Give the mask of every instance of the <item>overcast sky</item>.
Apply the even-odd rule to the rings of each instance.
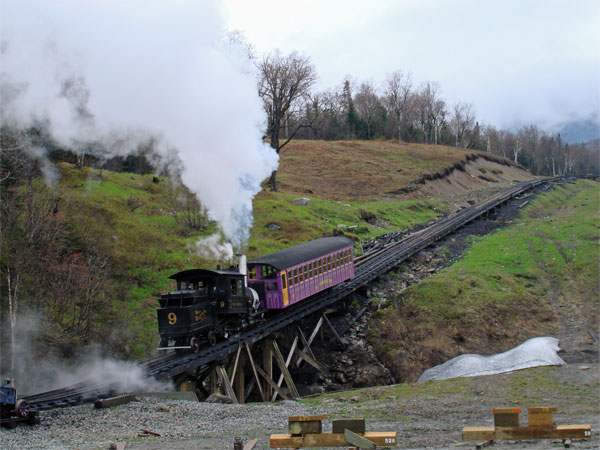
[[[536,123],[549,128],[558,123],[595,114],[598,120],[600,90],[600,0],[369,0],[224,0],[227,27],[243,31],[260,55],[277,48],[285,52],[299,50],[312,58],[319,75],[319,87],[323,89],[337,87],[348,73],[359,80],[371,79],[377,86],[394,70],[410,71],[417,84],[427,80],[440,82],[443,97],[451,104],[457,100],[473,103],[481,121],[503,127],[512,126],[521,122]]]

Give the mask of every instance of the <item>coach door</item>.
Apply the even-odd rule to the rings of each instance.
[[[288,305],[289,303],[288,289],[287,278],[287,274],[285,270],[281,271],[281,288],[283,300],[283,305],[284,307]]]

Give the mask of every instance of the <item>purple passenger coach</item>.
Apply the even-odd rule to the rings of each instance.
[[[248,261],[247,265],[249,286],[257,292],[261,301],[261,306],[270,309],[281,309],[291,305],[353,277],[354,273],[353,256],[353,241],[346,237],[327,237],[314,240]]]

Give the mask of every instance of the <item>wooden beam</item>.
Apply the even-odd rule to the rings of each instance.
[[[320,434],[309,434],[298,436],[293,436],[289,434],[272,434],[270,437],[270,448],[276,448],[282,447],[287,448],[316,447],[341,447],[353,445],[346,440],[345,434],[341,433],[322,433]],[[381,446],[392,446],[397,444],[397,432],[366,432],[361,436],[376,445]]]
[[[217,365],[215,370],[220,378],[224,388],[227,395],[232,399],[233,403],[237,404],[239,403],[229,379],[225,370],[222,365]]]
[[[274,356],[279,368],[283,375],[289,390],[294,399],[298,399],[300,397],[292,378],[287,368],[286,363],[283,358],[278,346],[275,340],[271,340],[274,351]]]
[[[262,388],[257,372],[250,348],[248,344],[249,343],[245,343],[245,347],[248,355],[248,359],[252,368],[254,376],[257,381],[257,386],[260,392],[262,400],[266,402],[266,401],[270,400],[265,396],[265,393]]]
[[[314,360],[316,360],[316,358],[304,334],[299,326],[297,326],[298,334],[303,344],[304,348],[303,350],[311,355]]]
[[[241,352],[241,345],[239,345],[237,350],[236,352],[235,359],[232,371],[231,377],[231,381],[232,385],[235,381],[235,378],[239,360]]]
[[[361,449],[368,449],[372,450],[376,449],[376,444],[368,439],[347,429],[344,429],[344,436],[347,442]]]
[[[310,355],[299,348],[296,348],[296,353],[297,353],[308,363],[319,371],[324,374],[329,375],[330,373],[329,369],[324,365],[320,363]]]
[[[343,345],[345,346],[347,345],[346,341],[341,338],[337,332],[337,331],[333,325],[330,321],[325,313],[323,313],[323,319],[324,317],[326,323],[329,327],[338,341]]]
[[[231,383],[232,383],[237,398],[240,403],[244,403],[245,395],[245,359],[244,354],[240,355],[241,352],[238,352],[233,370]],[[241,350],[241,346],[238,347],[238,351]]]
[[[215,364],[211,371],[210,372],[210,394],[217,393],[218,391],[218,377],[217,368],[219,364]]]
[[[267,375],[273,380],[273,361],[272,359],[273,355],[272,351],[272,347],[266,339],[261,342],[262,348],[262,357],[263,363],[262,365]],[[267,399],[271,399],[274,395],[273,388],[265,381],[263,388]]]
[[[102,409],[114,406],[125,404],[136,400],[136,396],[132,394],[128,394],[130,395],[125,395],[119,396],[103,399],[99,399],[94,402],[94,407],[97,409]]]
[[[365,418],[361,419],[340,419],[332,421],[332,433],[343,433],[347,429],[355,433],[363,433],[366,431]]]
[[[591,425],[565,425],[563,426],[535,426],[531,427],[527,426],[509,427],[465,427],[462,431],[462,436],[463,440],[486,440],[541,439],[566,439],[568,438],[583,439],[591,437]]]
[[[286,359],[286,368],[290,366],[289,365],[291,361],[294,354],[295,349],[298,343],[298,336],[296,335],[291,347],[291,348]],[[278,380],[277,386],[281,388],[284,378],[283,372],[282,372]],[[273,402],[275,401],[277,396],[277,392],[274,392],[272,396],[271,401]],[[268,346],[272,349],[273,347],[269,341],[270,340],[264,340],[266,341]],[[271,377],[272,379],[272,374]]]
[[[310,349],[310,346],[314,340],[323,323],[323,317],[320,317],[307,342],[307,343]],[[302,361],[302,358],[298,358],[296,362],[296,367],[299,367]]]
[[[258,372],[273,388],[284,400],[289,400],[289,398],[273,380],[269,377],[268,376],[261,367],[257,366],[256,368]]]
[[[246,404],[248,400],[255,387],[257,382],[255,378],[253,377],[248,384],[245,389],[245,397],[244,401]]]

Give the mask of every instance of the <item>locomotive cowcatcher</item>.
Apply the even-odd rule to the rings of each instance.
[[[160,308],[157,309],[159,332],[161,339],[158,350],[177,349],[190,349],[194,352],[198,351],[201,343],[207,341],[211,345],[215,345],[218,339],[226,338],[257,322],[261,314],[258,294],[252,289],[247,287],[245,274],[232,270],[216,270],[194,269],[180,272],[171,276],[177,283],[176,290],[161,295],[159,300]]]

